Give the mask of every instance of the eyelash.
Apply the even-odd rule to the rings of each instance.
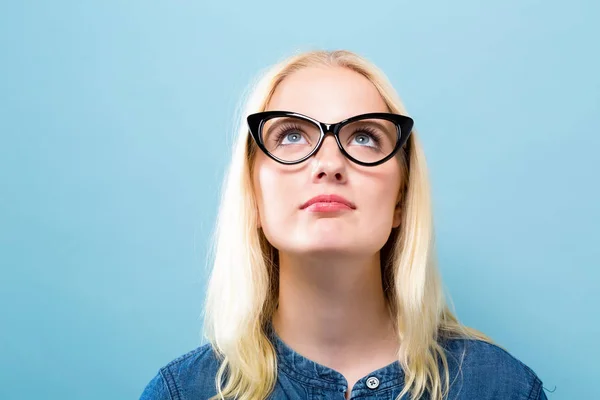
[[[280,133],[277,134],[276,139],[276,143],[280,144],[283,138],[291,132],[288,131],[301,131],[297,133],[301,133],[302,130],[301,127],[297,125],[285,125],[280,128]],[[381,135],[370,127],[363,127],[355,130],[352,135],[359,133],[367,133],[375,142],[375,144],[379,145],[381,140]]]
[[[381,142],[381,135],[370,127],[364,127],[356,130],[353,134],[353,135],[359,132],[364,133],[368,133],[373,140],[374,140],[376,145],[379,145]]]
[[[280,131],[277,135],[276,138],[276,144],[280,144],[283,138],[291,132],[288,131],[302,131],[301,127],[297,125],[291,124],[289,125],[285,125],[281,126]]]

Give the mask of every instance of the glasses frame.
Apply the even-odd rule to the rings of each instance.
[[[282,164],[289,165],[294,165],[305,161],[318,152],[326,136],[330,134],[333,135],[340,150],[345,157],[357,164],[364,166],[376,166],[381,164],[392,158],[397,152],[407,141],[412,131],[414,120],[408,116],[392,113],[367,113],[354,116],[335,123],[328,124],[299,113],[287,111],[264,111],[256,113],[247,116],[247,122],[251,135],[258,146],[268,157]],[[339,133],[342,128],[346,125],[359,120],[375,118],[385,119],[396,124],[398,139],[395,147],[389,155],[378,161],[369,163],[358,160],[349,155],[340,142]],[[264,125],[268,120],[276,117],[293,117],[302,119],[312,123],[318,126],[320,130],[320,136],[316,146],[311,150],[309,154],[296,161],[288,161],[280,159],[269,152],[264,144],[261,133]]]

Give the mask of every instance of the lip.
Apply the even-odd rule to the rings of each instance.
[[[305,202],[299,209],[305,209],[310,208],[311,211],[336,211],[344,209],[355,209],[356,207],[352,202],[341,196],[333,194],[328,194],[324,195],[319,195],[312,198]]]

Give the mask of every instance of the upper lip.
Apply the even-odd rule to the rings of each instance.
[[[303,204],[302,203],[301,210],[315,203],[324,202],[335,202],[344,204],[353,209],[357,208],[352,202],[341,196],[333,194],[326,194],[322,195],[319,195],[312,198],[307,201]]]

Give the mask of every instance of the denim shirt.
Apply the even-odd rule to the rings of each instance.
[[[441,343],[447,355],[451,384],[447,400],[547,400],[541,381],[532,369],[498,346],[477,340],[467,339],[451,339]],[[345,400],[348,383],[341,373],[304,357],[287,346],[270,326],[266,333],[276,349],[278,370],[276,385],[267,400],[293,400],[318,399]],[[175,359],[160,369],[141,394],[140,400],[206,400],[216,394],[215,379],[219,363],[210,344],[206,344]],[[404,387],[404,373],[398,361],[370,373],[357,381],[351,389],[351,399],[372,400],[394,400]],[[426,394],[421,399],[430,398]],[[405,395],[403,400],[410,397]]]

